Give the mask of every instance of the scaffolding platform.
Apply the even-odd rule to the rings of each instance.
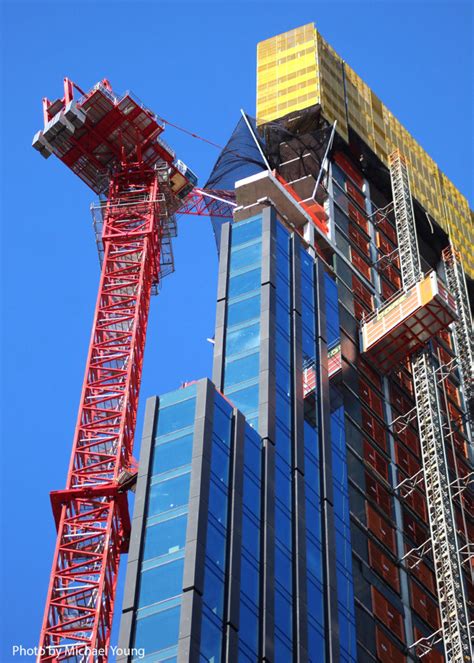
[[[431,272],[406,291],[398,293],[362,322],[361,331],[361,351],[376,362],[378,368],[383,372],[388,372],[416,350],[422,346],[457,318],[457,311],[455,301],[435,273]]]

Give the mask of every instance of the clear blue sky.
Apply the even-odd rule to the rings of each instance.
[[[118,92],[130,89],[157,113],[223,145],[237,120],[241,106],[254,115],[256,42],[313,20],[324,36],[376,92],[466,196],[472,196],[472,4],[450,2],[274,2],[162,2],[17,2],[3,2],[2,88],[3,188],[2,240],[3,414],[2,456],[3,576],[1,663],[18,660],[11,655],[12,644],[35,645],[38,638],[55,539],[48,491],[64,487],[83,374],[99,272],[89,209],[94,194],[55,158],[45,161],[30,147],[32,135],[42,127],[41,98],[61,96],[65,74],[86,89],[106,76]],[[164,281],[162,293],[152,301],[137,438],[141,436],[141,417],[146,396],[176,388],[181,382],[211,374],[211,348],[205,338],[213,335],[217,259],[210,223],[206,218],[183,217],[175,247],[177,272]],[[164,136],[204,183],[218,151],[170,129]]]

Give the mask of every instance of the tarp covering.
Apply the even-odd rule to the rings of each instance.
[[[226,145],[218,158],[204,187],[206,189],[234,190],[235,182],[267,169],[255,141],[243,117],[241,117]],[[221,229],[225,220],[211,216],[211,220],[218,250],[219,251]],[[247,118],[254,130],[256,135],[255,122],[252,118]]]
[[[308,174],[308,169],[316,176],[321,166],[321,162],[332,128],[319,114],[319,109],[312,108],[298,113],[297,121],[289,125],[286,117],[279,121],[266,123],[263,132],[256,129],[256,120],[246,115],[240,118],[230,138],[218,158],[204,187],[205,189],[234,190],[235,182],[267,169],[267,162],[271,169],[279,169],[279,164],[290,159],[296,160],[295,167],[299,177]],[[225,220],[210,216],[218,250],[219,251],[221,229]],[[303,158],[309,153],[313,156],[311,160]],[[262,158],[261,150],[266,158]]]

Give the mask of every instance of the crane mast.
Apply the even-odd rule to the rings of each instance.
[[[105,662],[111,633],[120,554],[127,551],[130,532],[127,490],[133,482],[136,469],[132,454],[150,299],[162,275],[172,268],[171,238],[176,232],[174,214],[193,189],[197,179],[158,136],[164,129],[154,115],[128,93],[119,98],[113,92],[108,81],[102,81],[86,94],[66,78],[64,97],[54,102],[43,100],[45,127],[34,138],[33,145],[45,157],[55,154],[96,192],[104,196],[99,211],[101,218],[102,270],[66,488],[52,493],[51,498],[57,529],[57,538],[41,633],[38,661]],[[72,99],[75,87],[83,96],[76,102]],[[202,191],[193,199],[205,200]]]
[[[441,628],[446,657],[448,663],[462,663],[471,659],[471,646],[460,558],[456,534],[449,477],[447,467],[438,393],[438,383],[429,348],[425,346],[412,354],[410,358],[413,379],[424,479],[426,489],[431,543],[441,617]],[[403,289],[406,291],[415,286],[423,277],[417,240],[414,214],[409,181],[408,169],[404,158],[398,150],[390,155],[390,169]],[[457,335],[463,341],[464,326],[462,320],[454,325]],[[455,289],[456,304],[459,310],[459,298]],[[448,285],[452,286],[454,278],[448,278]]]

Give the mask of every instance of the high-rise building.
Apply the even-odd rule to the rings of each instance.
[[[212,175],[213,181],[235,185],[235,219],[221,227],[213,377],[147,402],[119,647],[145,649],[145,661],[299,662],[416,661],[461,663],[471,660],[469,629],[473,603],[472,446],[472,331],[466,276],[472,276],[472,244],[468,205],[462,196],[368,88],[309,25],[258,45],[257,123],[246,120],[246,137],[261,156],[262,167],[234,146],[243,132],[241,122]]]

